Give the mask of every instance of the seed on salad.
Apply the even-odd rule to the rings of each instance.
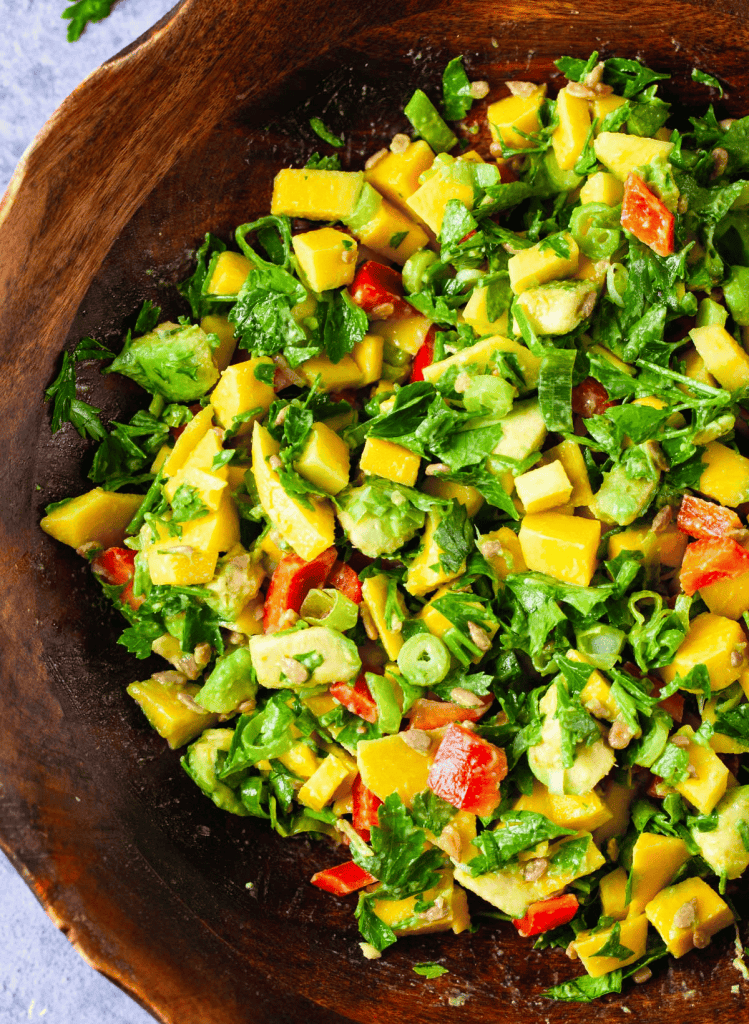
[[[463,842],[459,833],[453,824],[449,823],[442,831],[439,836],[440,846],[449,856],[456,860],[461,860]]]
[[[185,692],[180,692],[177,696],[180,701],[191,710],[199,714],[205,714],[207,713],[204,708],[195,701],[192,696]]]
[[[193,655],[198,666],[203,667],[209,663],[212,653],[212,649],[209,643],[203,642],[196,645]]]
[[[734,649],[730,655],[730,662],[733,667],[738,667],[742,665],[744,661],[744,650]]]
[[[506,81],[505,84],[508,89],[513,96],[518,96],[524,98],[530,97],[534,93],[537,88],[536,83],[525,81],[516,81]]]
[[[723,147],[717,147],[712,151],[713,165],[713,170],[711,174],[711,178],[716,178],[722,175],[725,171],[728,164],[728,153]]]
[[[274,454],[268,459],[268,463],[271,469],[275,471],[280,470],[283,466],[283,460],[279,456]]]
[[[710,943],[710,935],[704,932],[699,929],[695,929],[693,932],[692,941],[695,948],[700,949],[706,948]]]
[[[283,656],[280,661],[280,666],[283,673],[292,684],[300,685],[307,681],[309,677],[309,672],[301,663],[294,658],[289,656]]]
[[[364,166],[366,170],[370,170],[373,168],[385,158],[388,154],[388,149],[383,147],[370,156],[366,161]]]
[[[481,554],[488,559],[502,555],[503,549],[501,542],[497,540],[491,540],[489,541],[484,541],[480,547]]]
[[[372,310],[371,317],[375,320],[385,320],[392,316],[395,310],[394,304],[390,302],[386,302],[376,305]]]
[[[431,738],[425,731],[417,729],[408,729],[403,732],[400,735],[404,743],[419,753],[426,753],[430,750],[432,742]]]
[[[478,80],[471,82],[470,93],[472,98],[480,100],[487,96],[489,92],[489,83],[484,80]]]
[[[341,261],[346,264],[355,262],[357,258],[357,254],[356,250],[352,247],[352,248],[345,250],[341,253]]]
[[[683,749],[689,748],[690,744],[690,739],[686,735],[680,734],[676,734],[671,737],[670,741],[673,745]]]
[[[676,928],[683,929],[691,928],[697,923],[698,909],[698,902],[696,896],[680,906],[674,915],[673,924]]]
[[[727,118],[720,121],[719,124],[720,128],[724,131],[728,131],[736,119],[732,118]]]
[[[492,142],[489,147],[490,155],[497,159],[502,158],[503,156],[503,148],[501,142]]]
[[[691,762],[686,765],[686,770],[688,774],[691,778],[695,778],[699,775],[696,768]]]
[[[491,647],[491,641],[487,632],[481,627],[473,621],[468,621],[467,625],[470,637],[473,643],[482,651],[487,652]]]
[[[450,467],[443,463],[436,463],[428,465],[425,469],[425,476],[433,476],[451,472],[450,471]]]
[[[285,422],[290,406],[286,405],[278,413],[274,421],[274,426],[281,426]]]
[[[238,705],[237,710],[242,714],[248,714],[254,710],[256,706],[256,702],[253,700],[246,700]]]
[[[183,686],[187,681],[187,677],[181,672],[174,670],[170,671],[166,671],[153,673],[152,678],[157,682],[164,685],[172,685]]]
[[[569,943],[565,950],[565,955],[571,960],[575,960],[579,959],[579,956],[575,944],[574,940]]]
[[[584,83],[589,88],[593,89],[601,83],[605,67],[605,62],[601,61],[585,76]]]
[[[475,708],[482,707],[484,703],[479,696],[468,690],[462,687],[454,687],[450,692],[450,701],[462,707],[469,708]]]
[[[467,391],[471,384],[471,376],[465,372],[461,372],[456,378],[453,387],[456,393],[461,394]]]
[[[669,505],[665,505],[656,515],[653,520],[651,528],[654,533],[662,533],[669,525],[673,518],[673,508]]]
[[[371,613],[366,605],[362,604],[360,607],[360,613],[367,637],[371,640],[376,640],[380,637],[372,617]]]
[[[590,100],[595,99],[597,94],[595,89],[590,87],[584,83],[578,82],[568,82],[565,88],[567,93],[571,96]]]
[[[443,896],[438,896],[435,900],[433,905],[419,915],[423,919],[428,922],[433,922],[441,920],[447,916],[447,902]]]
[[[633,982],[636,984],[644,984],[652,978],[652,971],[649,966],[645,966],[636,971],[632,976]]]
[[[390,151],[395,154],[400,154],[405,152],[411,144],[411,140],[409,136],[404,133],[397,133],[392,138],[390,144]]]
[[[546,858],[540,857],[529,860],[525,865],[523,871],[524,881],[531,882],[537,881],[545,875],[548,869],[550,861]]]
[[[617,750],[626,748],[634,737],[634,733],[628,724],[618,719],[612,725],[609,731],[608,738],[608,743],[611,748]]]

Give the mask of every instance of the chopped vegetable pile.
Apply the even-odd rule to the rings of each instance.
[[[470,81],[460,57],[446,66],[441,110],[419,89],[405,107],[413,134],[399,133],[360,169],[340,169],[341,139],[316,117],[310,127],[334,152],[276,174],[270,214],[237,229],[234,249],[207,235],[192,277],[179,288],[192,314],[170,323],[147,301],[117,356],[84,338],[49,389],[55,431],[65,420],[97,443],[89,473],[94,490],[49,507],[41,528],[83,554],[128,624],[119,641],[139,660],[158,653],[169,666],[127,687],[153,727],[182,757],[183,768],[218,808],[264,819],[281,835],[323,834],[314,886],[355,903],[364,956],[376,958],[401,936],[469,928],[469,905],[541,946],[562,947],[584,972],[545,994],[584,1002],[650,977],[652,961],[702,948],[738,918],[731,899],[749,866],[749,533],[749,425],[749,119],[720,121],[712,109],[672,130],[656,73],[631,59],[557,61],[566,82],[552,100],[544,84],[508,81],[490,98],[488,83]],[[153,397],[147,411],[104,429],[98,410],[76,397],[76,362],[93,357],[137,382]],[[414,969],[435,979],[445,968],[425,962]],[[716,90],[718,81],[695,70],[694,79]]]

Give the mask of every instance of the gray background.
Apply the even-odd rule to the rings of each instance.
[[[0,25],[4,34],[0,57],[0,195],[4,191],[21,155],[50,115],[87,74],[146,30],[173,6],[176,0],[120,0],[109,18],[90,26],[78,42],[70,45],[66,39],[67,23],[59,17],[70,0],[0,0]],[[153,1018],[83,962],[53,925],[9,862],[0,853],[0,1024],[33,1021],[55,1024],[145,1024]]]

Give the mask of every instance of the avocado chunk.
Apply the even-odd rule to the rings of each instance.
[[[108,368],[108,372],[117,372],[131,378],[152,394],[161,395],[169,401],[178,402],[193,401],[205,395],[218,380],[219,373],[213,359],[213,352],[206,333],[197,325],[181,326],[168,321],[161,324],[153,331],[129,342]]]
[[[502,436],[495,448],[493,454],[515,459],[522,460],[535,451],[540,450],[547,436],[547,428],[537,399],[530,399],[515,403],[511,411],[501,420]],[[494,472],[490,459],[489,468]],[[502,472],[503,466],[498,471]]]
[[[214,577],[205,587],[207,593],[204,601],[218,616],[222,622],[233,623],[249,601],[257,595],[264,573],[258,561],[253,559],[251,555],[239,546],[219,559]]]
[[[371,558],[393,553],[414,537],[424,526],[426,514],[412,503],[413,491],[384,479],[374,478],[362,486],[350,489],[339,496],[339,520],[350,542],[365,555]]]
[[[200,739],[189,747],[187,753],[181,760],[181,764],[187,773],[205,794],[221,809],[240,816],[248,816],[249,812],[228,785],[218,780],[218,772],[226,759],[234,734],[233,730],[224,728],[206,729]]]
[[[726,303],[736,323],[741,326],[749,326],[749,267],[739,266],[732,266],[727,279],[722,286]]]
[[[544,715],[541,742],[528,750],[528,763],[534,775],[552,794],[582,794],[591,792],[597,783],[608,774],[615,762],[615,755],[602,738],[588,745],[581,743],[576,744],[573,765],[566,768],[563,763],[561,723],[556,715],[557,705],[557,694],[556,683],[552,685],[539,703],[539,708]],[[586,713],[580,704],[579,713]]]
[[[607,523],[625,526],[630,524],[644,513],[654,496],[658,486],[660,472],[656,471],[653,478],[631,478],[627,475],[625,466],[620,464],[605,474],[601,487],[594,497],[591,507],[596,517]]]
[[[693,838],[699,847],[701,855],[717,875],[724,875],[730,880],[740,877],[749,866],[749,851],[746,847],[744,837],[747,832],[738,830],[740,823],[749,824],[749,785],[734,788],[727,791],[715,808],[718,816],[718,824],[715,830],[708,832],[702,832],[696,829],[692,831]]]
[[[324,626],[296,629],[249,637],[249,644],[252,661],[259,685],[272,689],[329,684],[338,681],[347,681],[356,677],[362,668],[356,645],[341,633]]]
[[[217,660],[215,668],[195,697],[195,702],[208,711],[222,714],[227,714],[237,709],[239,705],[255,699],[258,684],[254,676],[251,654],[247,648],[239,647],[230,653],[222,656]]]
[[[595,284],[587,280],[566,280],[549,282],[523,291],[516,300],[536,334],[550,336],[563,335],[572,331],[593,312],[597,291]]]

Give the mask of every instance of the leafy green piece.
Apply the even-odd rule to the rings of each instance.
[[[91,337],[82,338],[72,353],[64,351],[62,364],[59,374],[45,392],[45,400],[53,402],[51,430],[55,434],[65,422],[70,422],[81,436],[100,441],[106,436],[106,432],[99,418],[100,410],[76,398],[76,364],[83,360],[111,358],[114,354]]]
[[[114,0],[79,0],[64,9],[61,17],[70,21],[67,31],[67,38],[70,43],[78,40],[89,22],[93,23],[101,21],[110,15]]]
[[[606,942],[593,956],[598,957],[606,956],[621,960],[627,959],[634,954],[632,950],[620,943],[621,924],[617,921],[612,927],[611,933]]]
[[[510,811],[500,816],[500,822],[504,827],[482,831],[473,843],[482,851],[479,855],[471,860],[467,865],[473,877],[501,869],[513,860],[520,852],[546,840],[550,840],[566,835],[573,835],[575,831],[561,827],[539,813],[527,811]]]
[[[359,899],[355,914],[362,937],[380,952],[397,941],[397,937],[391,928],[381,920],[374,912],[372,905],[374,894],[361,893]]]
[[[547,429],[551,431],[561,432],[572,431],[573,427],[572,416],[572,386],[576,352],[570,349],[552,349],[545,350],[541,363],[539,381],[539,404]]]
[[[471,108],[473,101],[470,82],[464,68],[462,55],[450,60],[444,69],[442,79],[442,104],[444,115],[448,121],[457,121],[463,119]]]
[[[415,795],[412,803],[411,816],[418,827],[425,829],[438,836],[457,812],[457,808],[437,795],[429,788]]]
[[[672,743],[668,743],[662,755],[654,763],[651,767],[652,773],[662,778],[669,785],[673,786],[689,778],[688,766],[689,762],[689,754],[687,750]]]
[[[561,1001],[588,1003],[604,995],[621,992],[622,980],[622,969],[617,969],[599,977],[585,975],[549,988],[542,993],[545,997]]]
[[[449,972],[445,967],[433,962],[425,962],[413,965],[413,972],[430,980],[440,977]]]
[[[454,499],[448,511],[440,517],[439,524],[434,534],[434,539],[440,550],[439,555],[439,562],[443,570],[447,573],[455,573],[460,569],[474,545],[472,524],[465,507]]]
[[[719,95],[721,99],[725,93],[719,80],[713,76],[696,68],[692,69],[691,77],[693,81],[698,82],[712,88],[719,90]]]
[[[182,484],[177,489],[171,502],[173,511],[173,521],[180,523],[200,518],[208,514],[209,510],[200,497],[198,490],[193,486],[186,484]]]
[[[335,135],[329,130],[321,119],[317,117],[312,117],[309,122],[311,128],[321,139],[336,148],[342,147],[345,143],[344,139]]]
[[[177,286],[178,292],[187,300],[190,305],[193,318],[199,320],[208,310],[214,304],[214,300],[206,294],[206,289],[210,281],[215,263],[220,253],[226,250],[226,245],[222,240],[210,233],[206,233],[204,240],[196,252],[196,265],[193,274]],[[146,330],[153,329],[154,325]]]

